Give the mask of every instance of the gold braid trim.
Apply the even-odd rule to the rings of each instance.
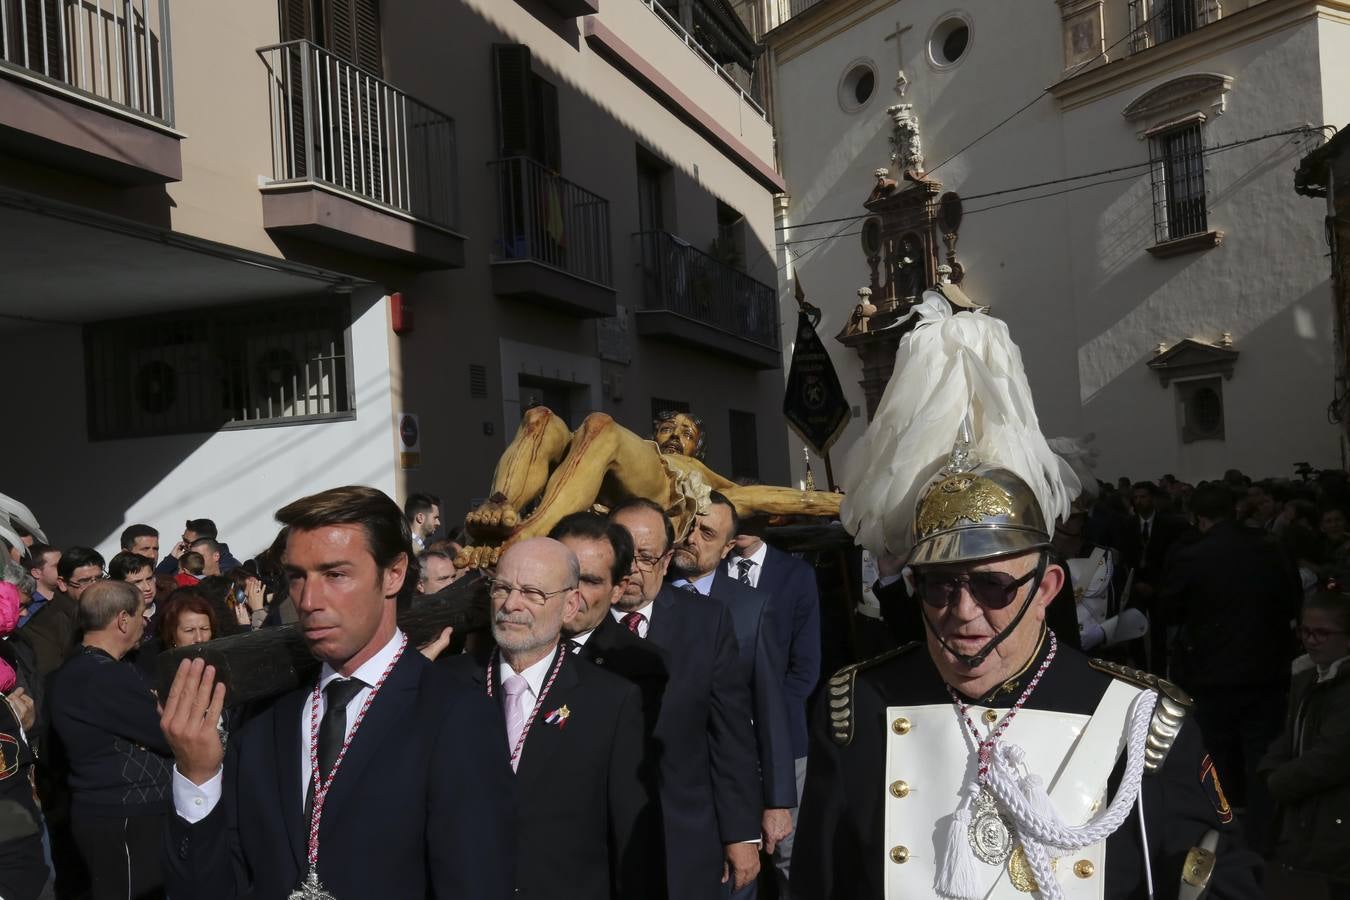
[[[1179,733],[1186,715],[1195,706],[1192,698],[1176,684],[1146,672],[1116,663],[1098,659],[1090,659],[1089,664],[1095,669],[1140,688],[1155,691],[1159,696],[1151,721],[1145,748],[1145,774],[1155,774],[1159,772]]]
[[[830,737],[838,746],[848,746],[853,739],[855,718],[853,712],[853,698],[857,672],[878,665],[918,646],[922,643],[915,641],[863,661],[855,663],[840,669],[828,680],[826,697],[828,704]]]

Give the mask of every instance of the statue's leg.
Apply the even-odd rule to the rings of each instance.
[[[838,517],[842,495],[837,493],[824,491],[806,491],[776,486],[754,485],[728,487],[723,492],[736,508],[738,514],[743,517],[754,515],[797,515]]]
[[[532,408],[526,412],[513,440],[501,457],[495,471],[489,499],[465,517],[466,531],[477,541],[495,542],[509,535],[521,522],[519,511],[543,493],[551,470],[566,453],[570,433],[565,423],[548,409],[542,406]]]
[[[566,455],[550,475],[543,496],[534,511],[501,544],[467,548],[461,559],[471,565],[489,566],[494,564],[504,547],[518,540],[545,535],[565,516],[587,509],[594,504],[609,474],[625,495],[649,497],[664,505],[669,502],[671,491],[670,480],[653,445],[618,424],[607,414],[591,413],[571,438]]]

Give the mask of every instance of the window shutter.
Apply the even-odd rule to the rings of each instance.
[[[557,89],[554,84],[537,76],[532,76],[533,98],[533,145],[531,156],[553,172],[561,172],[561,147]]]
[[[353,16],[354,47],[355,51],[354,61],[357,65],[378,76],[383,77],[382,53],[378,0],[352,0],[354,5]]]
[[[281,26],[280,33],[282,42],[297,40],[315,40],[314,25],[312,17],[311,0],[283,0],[280,6],[281,18]]]
[[[499,45],[493,45],[493,54],[498,116],[498,150],[501,157],[530,155],[533,147],[531,105],[531,58],[529,48],[523,45]]]

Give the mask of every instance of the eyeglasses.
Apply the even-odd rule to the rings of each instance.
[[[81,589],[86,587],[98,581],[109,578],[107,572],[101,572],[97,575],[91,576],[83,579],[67,581],[67,585],[72,588]]]
[[[1021,587],[1037,575],[1038,568],[1018,578],[1004,572],[982,571],[961,574],[915,573],[913,577],[915,592],[925,604],[940,609],[958,603],[962,588],[967,589],[977,604],[986,609],[1000,610],[1012,603]]]
[[[639,572],[646,574],[653,572],[662,560],[667,556],[670,551],[666,551],[658,556],[640,555],[635,555],[633,563],[633,568]]]
[[[1330,629],[1299,627],[1298,632],[1299,637],[1304,641],[1309,642],[1320,642],[1337,635],[1342,635],[1346,633],[1343,629]]]
[[[531,603],[538,606],[544,606],[550,597],[577,589],[576,584],[552,591],[545,591],[539,588],[513,585],[508,582],[498,579],[491,579],[488,584],[489,595],[493,601],[503,602],[515,591],[519,591],[524,598]]]

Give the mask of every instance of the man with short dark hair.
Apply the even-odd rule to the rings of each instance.
[[[205,537],[200,537],[191,542],[188,549],[201,555],[203,562],[202,577],[218,576],[222,574],[222,563],[223,549],[221,544],[211,538]]]
[[[682,589],[681,600],[691,591],[720,601],[731,614],[739,646],[742,676],[751,692],[763,806],[761,825],[765,853],[774,854],[778,842],[792,833],[790,810],[798,805],[791,735],[783,692],[787,662],[779,644],[770,595],[737,580],[731,580],[722,572],[723,562],[734,547],[740,519],[730,501],[718,491],[712,492],[705,512],[696,515],[690,533],[676,547],[671,559],[672,585]],[[753,888],[742,895],[753,898]]]
[[[796,796],[799,804],[805,781],[808,743],[807,701],[819,681],[822,654],[819,595],[814,571],[811,565],[768,544],[756,535],[737,534],[734,548],[716,578],[737,581],[767,594],[774,609],[775,639],[786,664],[783,691],[787,711],[795,773]],[[789,834],[774,851],[775,874],[780,896],[787,897],[793,835]],[[795,803],[791,819],[794,829],[797,812]]]
[[[562,630],[574,652],[593,663],[624,677],[638,686],[642,694],[646,738],[651,743],[667,678],[666,662],[659,648],[633,634],[611,615],[611,608],[623,591],[632,570],[634,556],[633,541],[627,530],[602,516],[586,511],[567,516],[554,526],[548,536],[559,541],[576,555],[580,570],[580,606],[576,614],[563,622]],[[653,764],[658,755],[651,749],[647,757]],[[652,770],[650,783],[655,784],[655,774]]]
[[[1275,809],[1257,773],[1257,765],[1282,728],[1294,649],[1289,637],[1289,623],[1297,618],[1302,595],[1300,578],[1273,535],[1235,522],[1234,494],[1227,484],[1215,482],[1197,488],[1190,501],[1200,535],[1177,545],[1170,556],[1159,590],[1158,606],[1176,635],[1172,656],[1172,676],[1196,701],[1195,717],[1216,768],[1228,784],[1233,805],[1248,808],[1246,826],[1254,847],[1264,850]]]
[[[231,554],[228,545],[219,541],[217,526],[213,520],[204,518],[187,520],[181,539],[155,569],[156,575],[173,576],[179,573],[179,562],[183,554],[189,551],[193,543],[202,538],[210,539],[218,544],[220,552],[219,570],[221,574],[227,574],[240,566],[241,562]]]
[[[76,647],[79,630],[78,619],[80,597],[88,588],[106,577],[103,557],[90,547],[70,547],[63,552],[57,567],[58,591],[38,613],[34,614],[28,625],[16,633],[12,638],[27,644],[33,653],[34,673],[40,681],[56,670]]]
[[[146,557],[151,560],[152,565],[159,560],[159,534],[157,530],[147,524],[133,524],[124,529],[120,537],[120,546],[122,550]]]
[[[216,730],[226,691],[202,659],[182,663],[164,704],[161,724],[176,759],[167,855],[169,895],[200,900],[288,896],[358,898],[452,897],[470,900],[504,900],[513,893],[514,783],[506,758],[501,713],[442,667],[432,667],[396,626],[396,600],[413,589],[405,584],[412,555],[407,525],[396,503],[374,488],[349,486],[302,498],[276,513],[286,530],[283,559],[304,642],[322,665],[313,683],[277,698],[229,736],[227,753]]]
[[[111,580],[124,582],[130,584],[137,589],[143,601],[143,614],[146,621],[145,633],[142,638],[142,643],[146,643],[155,636],[158,611],[155,602],[157,590],[156,577],[153,570],[154,559],[131,551],[124,550],[113,557],[109,562],[108,575]]]
[[[404,514],[410,529],[414,549],[419,553],[425,550],[433,535],[439,530],[441,522],[441,506],[439,498],[429,493],[416,493],[409,496],[404,507]]]
[[[727,608],[711,598],[684,594],[664,582],[674,544],[673,526],[659,505],[639,497],[614,507],[609,518],[631,534],[635,552],[632,572],[611,613],[630,632],[655,644],[664,653],[669,674],[654,735],[660,746],[660,806],[665,828],[667,887],[671,900],[718,900],[728,884],[736,890],[753,881],[759,872],[758,845],[763,807],[752,718],[753,708],[740,663],[735,629]]]
[[[84,636],[77,652],[54,675],[48,697],[52,727],[69,766],[68,782],[71,792],[70,828],[90,876],[95,900],[118,898],[154,898],[163,896],[162,849],[165,816],[169,809],[170,765],[169,748],[160,729],[155,698],[140,674],[123,658],[140,643],[144,627],[142,594],[124,581],[106,580],[90,585],[79,597],[78,624]]]
[[[28,550],[28,571],[36,583],[36,589],[32,592],[30,603],[21,614],[19,626],[27,625],[34,615],[53,598],[59,589],[58,582],[58,564],[61,557],[61,551],[42,543],[34,543]]]
[[[419,564],[417,592],[423,594],[435,594],[455,581],[464,570],[457,570],[450,555],[443,550],[431,549],[421,554],[418,559]]]

